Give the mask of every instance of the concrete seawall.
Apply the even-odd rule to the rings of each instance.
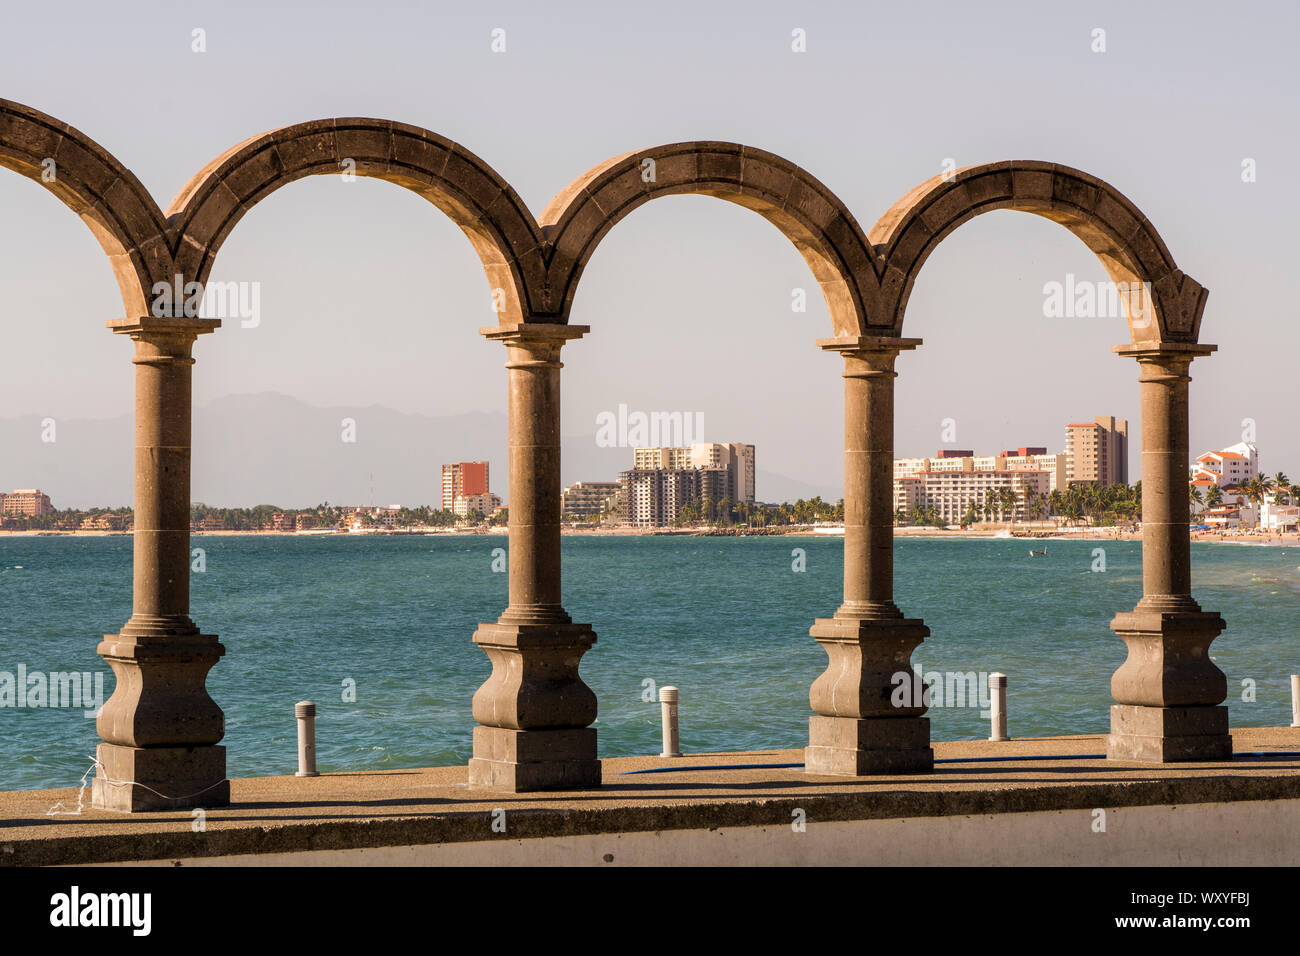
[[[0,865],[148,863],[305,865],[430,864],[888,864],[1293,865],[1300,862],[1300,847],[1289,837],[1300,825],[1300,758],[1281,753],[1300,750],[1300,728],[1234,730],[1235,759],[1230,762],[1149,765],[1088,757],[1105,751],[1104,736],[937,743],[935,772],[850,779],[769,766],[801,762],[801,750],[692,755],[678,759],[616,758],[603,761],[603,787],[596,791],[514,795],[468,788],[465,767],[240,779],[231,781],[231,806],[212,810],[129,814],[91,809],[87,792],[79,815],[48,815],[52,807],[77,808],[78,790],[0,792]],[[667,767],[671,773],[627,773]]]

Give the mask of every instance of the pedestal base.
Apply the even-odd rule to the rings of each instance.
[[[599,789],[601,783],[601,762],[596,758],[597,733],[594,728],[539,730],[516,730],[476,725],[473,732],[474,755],[469,764],[469,783],[471,787],[516,792]]]
[[[597,639],[589,626],[567,622],[532,624],[498,622],[480,625],[473,638],[493,662],[492,674],[473,696],[473,714],[478,724],[473,731],[473,757],[469,764],[469,786],[513,792],[592,789],[601,785],[600,761],[596,758],[596,730],[588,726],[597,718],[597,697],[579,676],[579,660]]]
[[[221,807],[230,804],[230,789],[226,774],[226,752],[223,746],[136,748],[101,743],[97,748],[98,765],[93,781],[91,802],[95,808],[128,812]]]
[[[1112,697],[1118,703],[1146,707],[1169,708],[1207,707],[1222,703],[1227,697],[1227,678],[1210,658],[1210,644],[1226,627],[1220,615],[1212,612],[1176,612],[1143,610],[1141,603],[1136,611],[1116,614],[1110,627],[1127,644],[1127,658],[1111,678]]]
[[[1224,706],[1158,707],[1130,705],[1111,705],[1111,732],[1107,739],[1107,757],[1111,759],[1160,763],[1232,760],[1232,742],[1228,726],[1228,709]]]
[[[835,618],[817,619],[809,632],[828,654],[828,667],[810,686],[810,704],[816,715],[861,718],[891,718],[920,717],[926,710],[924,690],[910,664],[911,654],[931,633],[921,620],[898,617],[876,619]]]
[[[933,752],[929,745],[929,719],[922,717],[872,718],[827,717],[815,715],[809,719],[809,745],[805,750],[805,772],[812,774],[859,776],[877,773],[928,772],[933,770]]]

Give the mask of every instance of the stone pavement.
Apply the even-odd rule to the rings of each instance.
[[[1105,752],[1105,735],[936,743],[934,772],[857,778],[811,775],[796,767],[691,771],[686,768],[800,763],[802,750],[690,755],[681,758],[637,757],[604,759],[601,790],[520,795],[468,788],[466,766],[384,771],[328,773],[316,778],[270,777],[231,780],[231,806],[205,810],[202,831],[191,811],[131,813],[90,809],[88,788],[80,815],[47,815],[56,804],[77,808],[77,789],[0,792],[0,865],[49,865],[415,845],[501,839],[492,827],[494,810],[506,810],[510,840],[603,833],[790,824],[792,809],[802,808],[810,821],[858,820],[1300,798],[1300,756],[1250,757],[1250,752],[1300,751],[1300,727],[1233,730],[1234,761],[1159,765],[1088,758]],[[995,759],[1076,754],[1065,761]],[[672,767],[674,772],[629,774],[625,771]]]

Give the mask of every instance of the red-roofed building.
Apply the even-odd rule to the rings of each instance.
[[[1197,458],[1192,470],[1192,479],[1211,478],[1221,487],[1237,486],[1258,476],[1258,456],[1254,445],[1243,442],[1218,451],[1206,452]]]

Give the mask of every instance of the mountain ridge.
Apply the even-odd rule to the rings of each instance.
[[[492,489],[508,501],[506,414],[482,411],[445,415],[401,412],[378,403],[364,406],[314,406],[278,391],[224,395],[194,407],[191,498],[218,507],[250,507],[267,502],[285,508],[305,508],[323,501],[366,505],[373,504],[440,504],[441,465],[448,461],[488,460]],[[128,413],[104,418],[58,419],[52,442],[42,440],[45,420],[36,414],[0,420],[0,491],[36,487],[49,494],[56,508],[118,507],[132,503],[132,415]],[[562,480],[566,486],[578,481],[613,481],[631,465],[629,448],[598,448],[593,435],[563,435]],[[820,496],[833,502],[841,496],[837,488],[804,482],[760,467],[757,476],[758,499],[775,502]]]

